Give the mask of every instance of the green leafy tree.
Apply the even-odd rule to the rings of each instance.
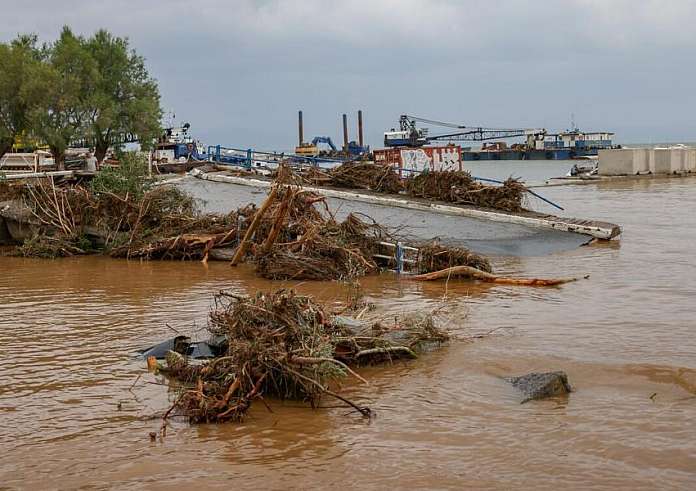
[[[96,64],[85,48],[85,42],[83,38],[74,35],[68,26],[64,27],[58,40],[51,46],[45,48],[44,62],[35,67],[22,95],[25,101],[32,101],[35,106],[30,112],[30,123],[33,134],[50,148],[59,169],[64,169],[65,153],[71,142],[84,135],[90,109],[84,102],[91,89],[92,81],[99,75]]]
[[[101,162],[110,146],[119,146],[121,135],[132,132],[138,136],[142,147],[147,148],[151,142],[159,136],[161,130],[159,122],[161,117],[160,98],[157,83],[149,75],[143,58],[130,48],[127,38],[115,37],[105,30],[100,30],[85,42],[85,48],[97,66],[97,76],[90,80],[90,91],[86,93],[85,105],[89,108],[87,120],[87,134],[94,142],[96,159]]]
[[[23,135],[27,131],[29,123],[29,114],[33,103],[24,99],[21,95],[28,81],[31,74],[39,62],[40,55],[36,45],[36,36],[30,35],[24,35],[17,38],[9,44],[0,43],[0,157],[10,150],[17,136]]]

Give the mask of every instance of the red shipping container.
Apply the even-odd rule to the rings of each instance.
[[[462,170],[462,162],[461,147],[456,145],[450,145],[438,147],[402,148],[396,148],[378,149],[373,151],[375,163],[382,163],[389,164],[397,168],[402,176],[405,177],[409,174],[422,172],[426,169],[430,171],[445,171],[449,170],[458,171]]]

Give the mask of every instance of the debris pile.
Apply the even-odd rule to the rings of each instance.
[[[110,200],[99,199],[107,208],[97,215],[100,220],[97,224],[102,229],[118,235],[109,245],[110,255],[116,257],[154,259],[204,259],[212,248],[231,244],[239,238],[239,223],[253,214],[255,209],[252,205],[226,214],[199,213],[193,198],[176,188],[167,186],[162,186],[147,192],[139,202],[135,202],[115,196]],[[116,220],[116,216],[113,212],[119,209],[125,210],[125,218]]]
[[[440,171],[422,173],[406,180],[407,191],[411,196],[429,199],[434,199],[447,202],[515,212],[523,210],[523,201],[526,189],[524,185],[518,180],[509,177],[501,186],[490,186],[482,184],[473,179],[469,173],[464,171]]]
[[[500,186],[487,185],[476,181],[467,171],[430,171],[401,178],[392,165],[358,161],[356,162],[346,162],[335,168],[324,170],[312,166],[294,170],[296,183],[317,186],[328,186],[352,189],[364,189],[387,194],[399,194],[404,190],[409,196],[514,212],[523,211],[524,199],[526,188],[519,180],[509,178]]]
[[[389,238],[388,232],[376,223],[366,223],[352,213],[342,222],[338,222],[326,209],[324,214],[315,208],[315,203],[323,202],[323,198],[297,188],[285,187],[278,193],[269,195],[269,201],[280,195],[267,214],[271,217],[263,221],[264,231],[261,226],[256,232],[256,249],[252,259],[255,263],[259,274],[270,279],[345,280],[376,272],[379,268],[373,258],[378,242]]]
[[[4,181],[0,175],[0,202],[12,200],[17,199],[21,196],[21,190],[20,186]]]
[[[52,257],[97,253],[126,258],[201,260],[230,258],[233,266],[245,261],[255,265],[257,274],[273,280],[348,280],[378,272],[381,268],[400,269],[397,244],[400,239],[378,223],[350,214],[340,223],[330,211],[324,197],[296,185],[298,176],[282,165],[266,200],[258,207],[251,204],[224,215],[200,213],[192,196],[172,186],[157,186],[126,164],[118,169],[98,174],[89,187],[72,184],[58,186],[49,178],[22,187],[22,200],[13,203],[25,206],[12,216],[26,215],[34,235],[25,240],[18,252],[26,256]],[[575,279],[508,278],[495,276],[487,259],[464,248],[451,248],[433,242],[416,249],[414,280],[433,280],[461,277],[496,283],[538,286],[558,285]],[[439,181],[423,175],[412,180],[428,185],[431,193]],[[466,173],[454,173],[460,176],[460,183],[473,183]],[[502,189],[499,199],[502,204],[510,190]],[[480,196],[490,196],[492,191],[480,188]],[[384,254],[384,247],[397,252]],[[374,164],[356,163],[357,168]]]
[[[436,243],[431,243],[419,247],[419,254],[418,269],[421,274],[443,270],[454,266],[461,265],[469,266],[488,273],[492,273],[492,267],[489,261],[484,257],[474,253],[464,248],[458,248],[446,247]]]
[[[371,162],[357,161],[347,161],[336,167],[329,169],[322,169],[312,166],[296,169],[295,173],[302,184],[317,186],[328,186],[340,188],[371,190],[377,192],[391,194],[399,194],[403,189],[403,184],[398,174],[392,166],[384,164],[376,164]]]
[[[369,162],[362,162],[347,162],[329,171],[331,178],[330,185],[337,187],[356,189],[367,189],[381,193],[398,194],[403,189],[403,185],[397,173],[392,166],[384,164],[377,164]]]
[[[236,237],[238,218],[240,214],[253,214],[253,208],[249,207],[224,215],[198,213],[193,198],[174,187],[162,186],[146,190],[139,196],[135,193],[118,194],[103,190],[99,191],[79,185],[57,186],[51,178],[23,188],[23,201],[33,217],[42,225],[37,234],[22,245],[20,252],[27,256],[54,257],[99,252],[107,253],[115,257],[139,257],[149,259],[200,259],[213,247],[231,243]]]
[[[378,272],[380,268],[374,258],[381,242],[397,240],[384,227],[351,214],[340,223],[331,213],[322,197],[296,186],[275,185],[260,208],[251,204],[225,215],[199,213],[191,197],[176,188],[167,186],[154,187],[139,194],[127,192],[123,195],[76,185],[58,186],[48,178],[23,189],[23,201],[33,217],[41,226],[39,233],[24,243],[20,250],[26,256],[55,257],[96,252],[124,258],[205,260],[213,249],[227,248],[233,251],[232,265],[245,261],[253,262],[260,277],[279,280],[346,280]],[[427,245],[421,250],[418,271],[422,273],[460,265],[468,265],[490,273],[490,265],[486,259],[465,249],[449,248],[438,245]]]
[[[253,297],[243,297],[223,292],[217,295],[215,305],[209,316],[209,331],[215,336],[224,338],[226,347],[222,355],[202,364],[193,364],[185,357],[174,352],[168,352],[166,365],[161,369],[183,383],[184,387],[167,413],[177,410],[187,416],[192,423],[241,421],[254,400],[263,400],[265,396],[306,401],[315,407],[324,395],[335,397],[366,416],[370,416],[370,409],[353,403],[333,391],[332,387],[350,374],[366,383],[365,379],[348,366],[382,362],[400,358],[413,358],[428,345],[438,345],[448,340],[448,335],[436,327],[430,317],[403,320],[400,324],[386,327],[380,323],[370,324],[334,316],[309,297],[300,295],[291,290],[280,289],[274,292],[259,292]]]
[[[77,254],[84,254],[90,247],[90,242],[84,237],[83,230],[91,205],[88,191],[80,186],[57,187],[51,178],[47,180],[40,180],[34,185],[22,186],[21,199],[28,209],[34,223],[38,225],[34,236],[24,241],[19,250],[22,255],[34,257],[50,257],[69,256]]]

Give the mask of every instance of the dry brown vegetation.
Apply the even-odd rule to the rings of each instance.
[[[406,183],[406,189],[411,196],[473,206],[496,209],[513,212],[523,210],[523,201],[526,189],[522,183],[512,178],[507,179],[503,185],[497,186],[484,185],[473,179],[469,173],[462,171],[444,171],[423,173],[408,179]]]
[[[332,389],[348,376],[352,376],[364,383],[368,382],[349,367],[415,357],[421,352],[448,340],[449,336],[435,326],[431,317],[403,318],[396,324],[385,326],[379,322],[365,323],[346,323],[309,297],[283,289],[272,292],[259,292],[253,297],[242,297],[222,292],[216,296],[216,303],[209,316],[209,331],[214,335],[224,337],[226,345],[225,354],[202,364],[191,364],[182,356],[170,351],[163,371],[185,384],[164,419],[177,410],[195,423],[209,422],[241,421],[255,400],[263,401],[265,396],[305,401],[315,407],[325,395],[337,398],[365,416],[371,416],[371,409],[351,402]]]
[[[323,170],[312,167],[295,170],[296,182],[307,185],[324,186],[353,189],[363,189],[386,194],[397,194],[404,192],[412,197],[514,212],[523,211],[526,188],[520,181],[510,178],[498,186],[483,184],[477,181],[467,171],[430,171],[401,178],[393,166],[368,162],[347,162],[331,169]]]

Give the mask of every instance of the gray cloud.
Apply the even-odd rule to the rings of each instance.
[[[209,142],[233,146],[288,149],[294,145],[296,110],[305,110],[307,135],[327,134],[339,140],[341,113],[364,109],[370,144],[380,145],[382,131],[395,125],[399,114],[408,113],[457,122],[495,126],[543,126],[553,129],[567,128],[571,112],[583,128],[615,130],[622,141],[696,140],[696,123],[691,116],[695,107],[692,85],[694,74],[696,1],[570,0],[566,1],[390,0],[220,1],[48,1],[18,2],[0,0],[0,39],[8,40],[20,32],[35,32],[47,40],[55,37],[64,23],[86,35],[101,27],[130,38],[133,46],[146,57],[152,74],[159,80],[165,108],[175,110],[178,117],[191,121],[195,132]]]

